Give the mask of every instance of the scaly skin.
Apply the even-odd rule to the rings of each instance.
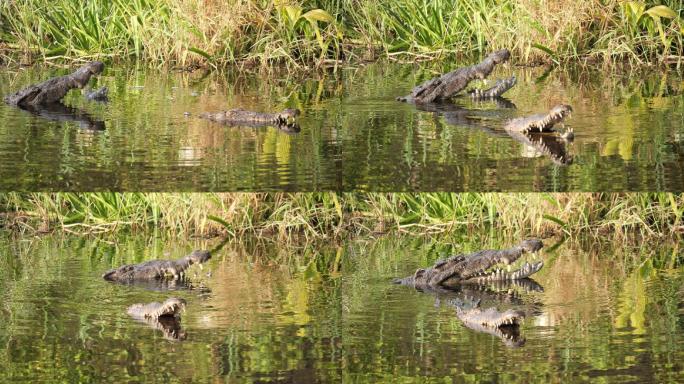
[[[146,304],[135,304],[130,306],[127,311],[128,314],[137,320],[146,323],[152,328],[160,330],[166,339],[174,341],[186,339],[186,333],[181,329],[180,322],[180,312],[184,310],[186,305],[186,300],[179,298],[170,298],[162,303],[154,302]]]
[[[510,57],[510,52],[506,49],[490,53],[481,63],[471,66],[457,69],[451,72],[442,75],[417,86],[412,90],[411,94],[406,96],[397,98],[398,101],[410,102],[419,104],[432,102],[449,99],[467,87],[472,80],[485,78],[492,72],[496,65],[507,61]]]
[[[485,90],[479,89],[477,88],[468,92],[471,98],[478,100],[499,98],[507,91],[510,89],[516,84],[517,80],[515,76],[510,77],[512,78],[497,80],[494,86]]]
[[[4,102],[10,105],[21,107],[35,107],[59,102],[71,89],[78,88],[83,88],[88,82],[91,76],[99,74],[104,70],[104,63],[98,61],[94,61],[83,66],[71,74],[50,79],[38,84],[30,86],[4,98]]]
[[[507,131],[508,135],[515,140],[529,147],[551,159],[555,164],[565,166],[573,163],[573,157],[567,153],[566,147],[567,141],[572,140],[562,136],[541,134],[537,132],[524,133],[511,131]],[[566,132],[572,133],[572,129],[568,129]]]
[[[108,87],[104,86],[99,89],[95,90],[90,90],[86,92],[85,98],[88,100],[101,101],[105,102],[108,101]]]
[[[164,316],[176,317],[180,315],[180,312],[186,307],[186,302],[184,299],[172,297],[166,300],[162,303],[156,302],[145,304],[137,304],[131,305],[126,312],[133,317],[140,319],[147,318],[158,318]]]
[[[284,126],[293,124],[300,111],[296,109],[286,109],[277,113],[262,113],[238,109],[232,109],[230,110],[217,112],[213,113],[207,112],[198,115],[202,118],[221,123],[239,125],[239,124],[256,125],[267,125],[271,124],[279,126]]]
[[[485,333],[498,337],[507,347],[521,347],[525,342],[525,338],[520,335],[520,326],[528,315],[537,312],[537,306],[535,302],[528,299],[524,300],[517,295],[521,292],[542,292],[543,288],[531,279],[524,279],[520,280],[496,281],[484,284],[476,283],[467,283],[452,288],[436,287],[424,287],[418,288],[419,291],[436,295],[436,304],[442,303],[456,308],[456,315],[466,327],[477,332]]]
[[[437,261],[432,268],[419,269],[411,276],[393,281],[398,284],[409,285],[419,288],[428,287],[447,286],[468,283],[485,283],[493,281],[525,279],[538,271],[544,266],[542,261],[530,264],[526,263],[519,269],[512,271],[504,271],[500,269],[489,270],[494,266],[500,263],[509,265],[526,253],[535,253],[543,247],[541,240],[532,239],[523,241],[519,245],[503,250],[484,250],[468,255],[457,255],[444,260]]]
[[[495,307],[491,307],[484,310],[478,308],[467,310],[456,309],[456,316],[462,321],[465,326],[477,332],[488,333],[501,339],[508,347],[518,347],[524,345],[525,339],[520,337],[519,326],[524,319],[524,312],[510,309],[500,313]]]
[[[173,279],[178,279],[190,265],[203,263],[208,260],[211,256],[208,251],[195,250],[191,254],[177,260],[153,260],[133,265],[125,265],[118,268],[107,271],[102,276],[105,280],[122,282],[138,280]]]
[[[548,114],[538,114],[526,117],[523,117],[510,120],[504,127],[507,131],[512,132],[528,133],[537,132],[551,132],[554,125],[561,122],[572,113],[572,108],[568,105],[562,104],[556,106],[550,110]]]

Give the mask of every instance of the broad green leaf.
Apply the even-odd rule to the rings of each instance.
[[[629,10],[631,15],[634,16],[636,22],[642,15],[644,12],[645,8],[645,4],[641,2],[632,1],[626,3],[626,6]]]
[[[302,8],[298,6],[289,5],[284,7],[285,10],[289,18],[292,22],[296,22],[300,17],[302,12]]]
[[[334,22],[334,18],[328,13],[325,11],[321,9],[315,9],[309,11],[305,13],[305,14],[301,16],[305,18],[310,22],[315,21],[319,21],[331,23]]]
[[[558,218],[554,216],[545,214],[545,215],[541,216],[545,219],[553,222],[559,225],[564,228],[568,225],[565,222]]]
[[[655,6],[647,10],[646,13],[648,14],[652,17],[661,17],[669,19],[673,19],[673,18],[677,17],[677,15],[673,10],[668,7],[663,5],[658,5],[660,6]]]
[[[188,48],[189,51],[197,54],[205,58],[210,61],[214,60],[213,59],[213,57],[209,54],[207,52],[195,47],[192,47]]]

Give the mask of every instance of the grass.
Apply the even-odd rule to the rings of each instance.
[[[295,67],[336,63],[342,60],[368,60],[382,55],[388,57],[405,56],[409,59],[441,59],[465,55],[478,55],[503,47],[511,49],[518,62],[569,61],[583,57],[610,62],[626,60],[633,63],[681,62],[684,48],[684,8],[679,0],[651,1],[590,0],[581,2],[526,0],[401,0],[389,2],[377,2],[369,0],[280,0],[272,1],[230,0],[226,2],[189,0],[94,0],[83,3],[73,0],[14,0],[0,3],[0,39],[4,45],[46,60],[62,58],[72,59],[109,58],[144,60],[154,65],[190,66],[199,64],[217,67],[239,63],[264,65],[284,63]]]
[[[18,232],[46,232],[55,230],[83,233],[98,233],[124,231],[163,231],[170,235],[189,236],[215,236],[240,237],[246,235],[272,235],[286,238],[303,236],[309,239],[332,239],[358,235],[370,235],[386,232],[404,232],[422,234],[491,230],[509,236],[544,236],[553,234],[627,237],[636,233],[646,237],[668,236],[683,230],[684,196],[675,194],[657,193],[603,194],[599,193],[550,194],[444,193],[391,194],[321,193],[177,193],[169,194],[147,193],[10,193],[0,195],[0,225]]]

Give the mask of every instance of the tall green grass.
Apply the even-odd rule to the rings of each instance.
[[[170,234],[207,236],[216,235],[239,237],[248,234],[317,238],[338,238],[360,234],[369,235],[385,232],[436,233],[490,230],[512,236],[561,234],[572,235],[605,235],[626,236],[634,233],[657,237],[679,232],[683,229],[684,196],[664,193],[595,194],[581,193],[566,194],[426,193],[359,194],[355,193],[225,193],[219,194],[177,193],[169,194],[147,193],[37,193],[27,194],[12,193],[0,195],[0,225],[15,231],[37,232],[56,230],[80,232],[164,231]]]
[[[216,66],[238,63],[256,64],[285,63],[296,66],[327,63],[358,58],[376,58],[378,54],[428,59],[480,54],[503,47],[511,49],[517,61],[564,61],[585,57],[636,62],[681,62],[684,48],[684,8],[679,0],[648,1],[594,0],[574,2],[559,0],[540,1],[536,0],[403,0],[379,2],[370,0],[310,0],[274,1],[230,0],[226,2],[190,0],[96,0],[84,2],[73,0],[14,0],[0,3],[1,39],[10,47],[35,54],[44,59],[106,57],[142,59],[151,63],[183,66],[201,64]]]

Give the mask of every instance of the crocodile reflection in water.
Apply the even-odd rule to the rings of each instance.
[[[525,255],[532,255],[533,260],[537,258],[536,253],[544,246],[540,239],[527,239],[512,247],[500,250],[483,250],[468,254],[459,254],[438,261],[431,267],[417,269],[413,275],[393,280],[395,284],[410,286],[420,291],[446,295],[457,309],[456,315],[468,328],[498,336],[509,346],[518,346],[525,342],[519,335],[519,325],[525,317],[525,312],[517,308],[501,311],[493,305],[483,305],[484,299],[492,299],[502,303],[512,298],[506,295],[502,296],[497,292],[518,286],[528,291],[542,289],[529,278],[543,267],[543,261],[522,262],[529,257]],[[492,286],[496,289],[493,295],[489,293]]]
[[[184,340],[187,336],[185,331],[181,329],[180,322],[180,312],[185,310],[186,302],[183,298],[172,297],[161,303],[155,302],[144,304],[136,304],[132,305],[127,309],[127,313],[136,320],[146,323],[153,328],[161,331],[166,339],[173,340]]]
[[[541,303],[533,301],[528,303],[520,297],[521,293],[543,292],[543,287],[530,278],[521,279],[492,281],[485,283],[469,283],[451,287],[433,286],[415,287],[418,291],[434,295],[436,305],[444,304],[455,308],[457,317],[467,328],[480,333],[486,333],[499,338],[508,347],[514,348],[523,346],[526,341],[519,328],[525,319],[541,313]]]
[[[509,137],[523,144],[528,148],[533,149],[535,153],[539,153],[551,159],[557,165],[568,165],[573,162],[573,158],[567,151],[567,145],[572,138],[566,139],[559,135],[530,129],[506,129],[510,126],[513,127],[517,123],[525,121],[532,121],[531,117],[538,117],[541,121],[548,115],[534,115],[529,118],[518,118],[509,120],[502,131],[491,128],[490,122],[502,120],[506,110],[516,109],[515,104],[504,98],[494,98],[484,101],[477,101],[477,103],[494,103],[497,108],[492,110],[468,108],[449,103],[416,104],[417,109],[440,114],[449,125],[464,126],[482,131],[492,136],[501,138]],[[571,134],[572,130],[568,128],[567,133]],[[567,115],[564,114],[559,121]]]
[[[106,128],[105,121],[97,120],[86,111],[67,106],[59,102],[54,102],[54,103],[42,105],[33,105],[19,106],[19,108],[28,112],[38,117],[48,120],[60,122],[75,122],[79,124],[79,127],[85,131],[90,131],[94,132],[99,131],[104,131]]]

